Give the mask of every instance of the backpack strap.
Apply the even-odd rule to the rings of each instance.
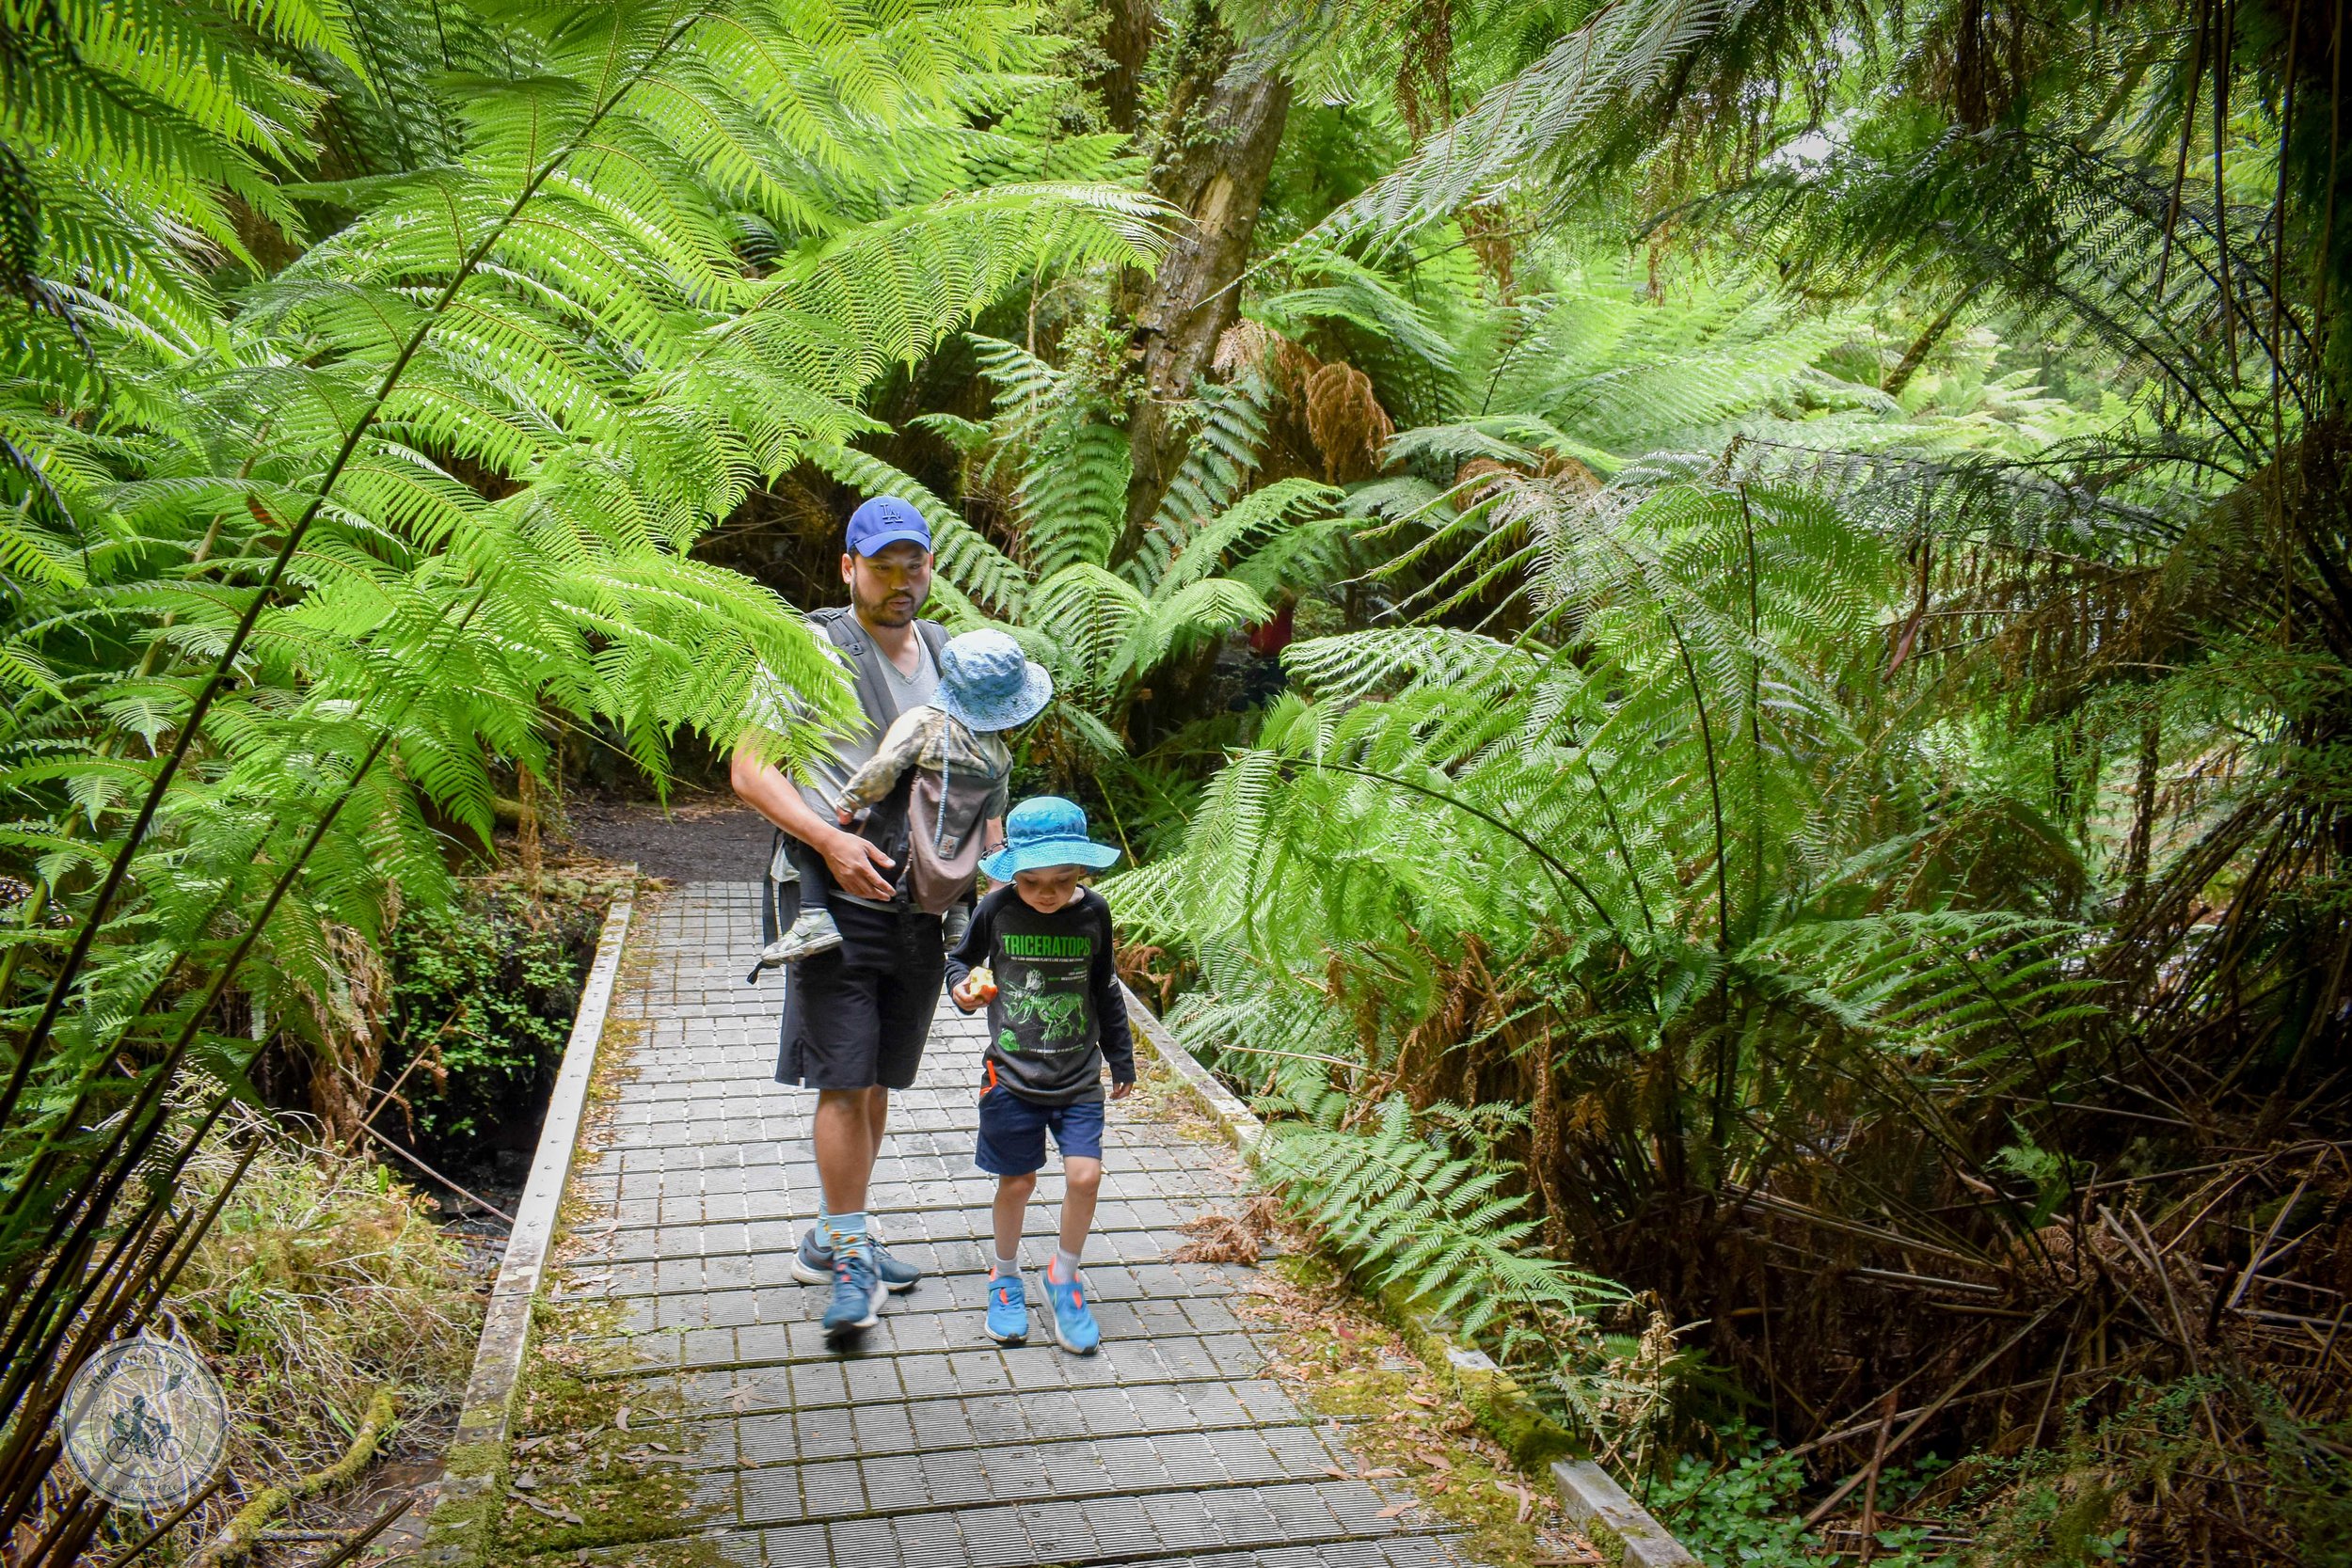
[[[786,835],[781,828],[773,829],[773,835],[761,878],[763,895],[762,912],[762,947],[774,942],[781,934],[777,908],[777,885],[774,865],[777,854],[782,850]]]

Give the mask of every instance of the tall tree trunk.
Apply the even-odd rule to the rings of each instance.
[[[1110,65],[1089,84],[1100,98],[1112,128],[1133,135],[1140,125],[1141,84],[1148,53],[1159,27],[1160,19],[1155,0],[1108,0],[1101,47]]]
[[[1141,353],[1143,383],[1128,423],[1133,463],[1124,534],[1113,560],[1125,558],[1139,542],[1183,458],[1188,434],[1176,411],[1210,362],[1216,341],[1238,317],[1238,281],[1248,261],[1252,233],[1290,106],[1291,84],[1271,71],[1233,68],[1242,51],[1205,0],[1194,0],[1179,42],[1178,70],[1163,126],[1152,181],[1154,191],[1185,214],[1187,220],[1134,314],[1133,341]]]

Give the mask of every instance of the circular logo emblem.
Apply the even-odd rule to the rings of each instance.
[[[196,1353],[181,1343],[142,1335],[101,1349],[78,1370],[68,1387],[58,1418],[65,1457],[76,1475],[97,1495],[118,1505],[145,1508],[182,1503],[210,1481],[225,1457],[229,1425],[227,1402],[215,1374]]]

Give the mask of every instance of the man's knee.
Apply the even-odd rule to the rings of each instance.
[[[850,1090],[819,1090],[812,1122],[812,1132],[818,1140],[836,1144],[845,1139],[854,1143],[869,1140],[873,1121],[866,1089]]]

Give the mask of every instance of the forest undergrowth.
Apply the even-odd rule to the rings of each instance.
[[[307,1067],[325,1137],[362,1137],[402,925],[448,927],[502,821],[533,835],[572,779],[671,778],[733,748],[760,667],[802,693],[808,722],[752,741],[791,765],[847,698],[794,610],[837,600],[839,521],[885,489],[921,508],[938,543],[933,614],[1010,630],[1057,679],[1017,783],[1076,795],[1131,860],[1108,883],[1136,982],[1273,1121],[1265,1174],[1359,1277],[1417,1291],[1508,1364],[1715,1560],[2319,1565],[2352,1551],[2352,552],[2341,8],[2284,0],[1169,0],[1050,8],[936,0],[867,12],[790,1],[143,6],[91,0],[0,16],[0,1535],[28,1568],[74,1562],[113,1526],[56,1464],[50,1419],[73,1365],[162,1305],[161,1274],[211,1223],[172,1183],[213,1159],[230,1105]],[[554,991],[532,962],[447,986]],[[480,1117],[411,1101],[422,1134]]]

